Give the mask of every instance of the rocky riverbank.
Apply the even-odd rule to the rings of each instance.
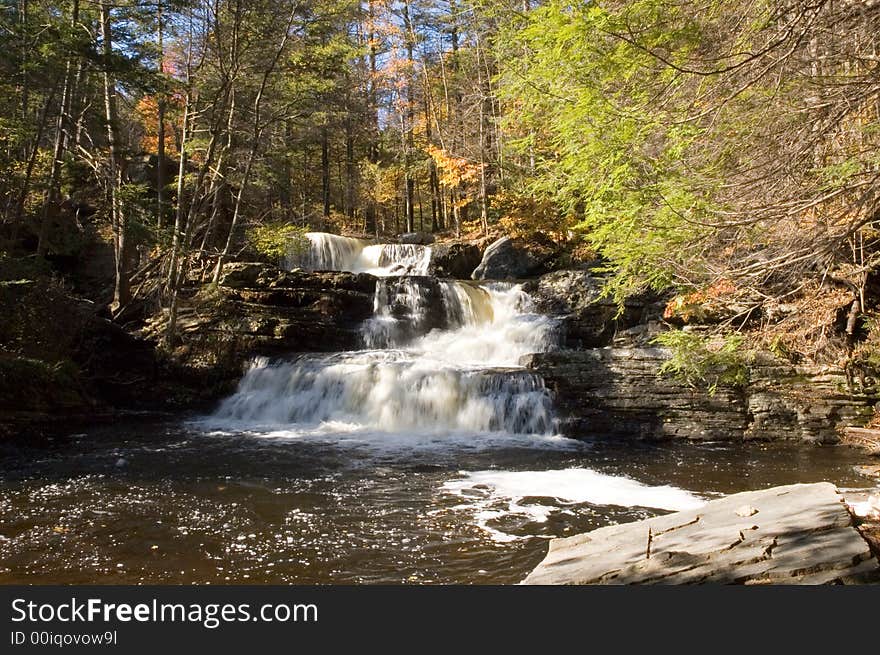
[[[527,365],[543,376],[554,397],[565,433],[624,438],[751,439],[790,439],[821,443],[836,443],[839,439],[839,430],[845,426],[866,424],[873,415],[873,407],[880,399],[878,394],[850,391],[843,371],[829,367],[798,367],[765,353],[758,355],[749,370],[749,382],[741,387],[698,388],[660,374],[660,367],[670,357],[667,350],[651,347],[609,347],[584,350],[571,350],[535,355],[528,358]]]
[[[175,342],[165,358],[167,376],[203,390],[206,398],[215,397],[229,390],[241,376],[246,362],[254,356],[280,356],[298,352],[330,352],[354,349],[361,347],[360,324],[372,314],[376,278],[370,275],[335,272],[306,273],[301,271],[285,271],[266,263],[234,263],[226,264],[217,286],[188,287],[180,302]],[[140,333],[142,337],[158,345],[164,340],[168,313],[162,312],[152,317]]]
[[[136,406],[149,396],[157,381],[158,369],[153,345],[134,336],[120,326],[103,316],[95,304],[74,296],[54,279],[38,278],[0,281],[0,388],[0,436],[36,426],[37,431],[55,426],[69,430],[75,424],[101,420],[113,414],[115,408]]]
[[[873,416],[880,394],[876,386],[853,385],[842,367],[804,363],[796,365],[768,352],[755,352],[750,356],[742,385],[692,385],[660,372],[673,353],[655,345],[653,339],[667,327],[663,321],[665,299],[647,296],[630,298],[621,311],[601,294],[603,280],[582,269],[550,272],[525,284],[539,311],[555,317],[559,321],[562,350],[529,356],[524,363],[542,376],[553,394],[563,431],[569,435],[619,438],[754,439],[789,439],[821,443],[838,443],[842,428],[865,425]]]
[[[0,358],[4,380],[0,387],[0,403],[5,411],[3,423],[20,425],[57,416],[101,414],[117,409],[171,409],[204,405],[231,391],[253,356],[279,357],[298,352],[333,352],[362,348],[362,323],[371,316],[378,277],[344,272],[285,271],[267,263],[232,262],[225,266],[217,286],[192,282],[181,293],[176,338],[170,350],[164,345],[167,313],[154,314],[133,334],[102,317],[97,307],[40,282],[4,282],[0,301],[11,319],[5,340],[13,347]],[[538,312],[556,318],[561,350],[529,356],[523,363],[542,376],[552,394],[563,432],[573,437],[724,439],[789,439],[825,443],[837,442],[841,428],[866,425],[880,397],[876,388],[850,385],[841,367],[796,365],[767,353],[759,353],[750,361],[747,382],[737,386],[697,387],[659,373],[671,353],[654,345],[652,339],[664,329],[663,314],[666,299],[648,296],[629,298],[622,310],[602,296],[603,279],[586,269],[554,270],[523,282]],[[466,278],[479,261],[480,247],[469,242],[433,246],[432,270]],[[539,258],[516,250],[521,246],[509,240],[483,254],[484,269]],[[439,283],[434,276],[417,279],[420,293],[431,295]],[[403,301],[389,306],[399,319],[410,310]],[[397,277],[381,279],[394,295],[405,292],[391,289]],[[444,326],[430,321],[423,331]]]
[[[693,584],[699,583],[754,584],[840,584],[880,582],[880,563],[859,531],[838,490],[828,482],[787,486],[736,494],[710,502],[701,508],[626,524],[604,527],[585,534],[550,541],[548,556],[524,579],[524,584]]]

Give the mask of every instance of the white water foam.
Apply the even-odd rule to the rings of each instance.
[[[589,450],[589,444],[555,434],[526,434],[500,431],[478,432],[471,430],[426,430],[392,431],[373,429],[359,424],[336,421],[328,421],[315,425],[296,424],[286,427],[243,424],[239,427],[225,420],[220,426],[210,417],[192,424],[206,435],[223,438],[233,435],[246,435],[250,438],[281,443],[299,443],[330,447],[336,451],[350,451],[357,454],[353,464],[361,457],[363,465],[373,467],[377,458],[416,458],[420,461],[434,461],[434,457],[444,458],[451,453],[471,455],[502,450],[576,453]]]
[[[557,342],[557,323],[549,317],[534,313],[532,300],[523,290],[521,286],[502,283],[494,283],[478,288],[482,293],[468,296],[469,302],[488,303],[488,308],[466,310],[464,315],[474,317],[463,321],[458,329],[451,331],[434,330],[410,345],[411,351],[424,353],[435,359],[462,366],[503,367],[514,367],[520,365],[522,357],[529,354],[546,352],[554,348]],[[452,283],[455,294],[462,287],[468,287],[467,283]]]
[[[500,283],[481,285],[449,280],[441,281],[419,278],[401,278],[378,283],[376,291],[373,318],[366,322],[363,329],[364,339],[368,347],[402,349],[419,359],[461,367],[491,368],[496,367],[517,367],[524,355],[552,350],[557,341],[556,320],[534,313],[532,300],[519,285]]]
[[[460,472],[462,478],[445,482],[441,491],[458,496],[468,501],[455,509],[472,512],[477,525],[497,541],[506,542],[524,538],[503,532],[491,526],[493,522],[511,515],[520,516],[539,523],[546,522],[550,515],[560,509],[558,505],[571,505],[584,503],[676,511],[699,508],[705,501],[687,491],[671,486],[649,486],[627,478],[604,474],[585,468],[570,469],[539,471],[490,471]],[[554,498],[557,505],[535,503],[524,504],[525,498]]]
[[[441,364],[405,358],[393,360],[391,351],[367,351],[328,358],[309,359],[273,364],[260,362],[244,376],[236,393],[223,402],[213,418],[221,424],[224,420],[234,425],[288,426],[294,424],[312,426],[327,422],[354,424],[364,428],[395,432],[416,430],[428,432],[470,430],[477,432],[503,431],[526,434],[547,434],[553,431],[553,414],[548,392],[538,376],[522,370],[497,373],[453,368]]]

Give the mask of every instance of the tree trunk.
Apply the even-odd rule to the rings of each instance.
[[[188,127],[190,108],[190,94],[188,89],[184,103],[184,111],[181,130],[177,179],[175,220],[172,238],[172,247],[167,284],[170,291],[169,316],[165,336],[166,347],[173,347],[176,334],[176,326],[178,299],[178,261],[181,244],[181,236],[183,221],[183,204],[184,184],[187,161],[186,149],[188,136]]]
[[[357,183],[356,172],[354,147],[355,143],[351,118],[350,115],[345,124],[346,134],[345,140],[346,146],[346,157],[345,161],[346,177],[344,197],[345,201],[344,214],[351,220],[355,218],[354,197],[355,187]]]
[[[46,120],[51,105],[57,92],[57,86],[54,86],[48,95],[37,124],[37,131],[30,152],[24,178],[20,192],[16,201],[15,208],[13,215],[12,238],[13,242],[17,240],[18,230],[23,219],[25,205],[29,191],[37,156],[39,153],[39,146],[45,127]]]
[[[29,48],[30,46],[28,36],[29,10],[29,0],[21,0],[19,7],[19,19],[21,34],[20,50],[21,64],[20,72],[21,78],[21,119],[23,125],[27,125],[29,116],[30,90],[30,81],[28,73],[29,63]]]
[[[405,142],[404,151],[405,189],[405,210],[406,232],[414,232],[414,213],[415,183],[412,170],[412,157],[414,149],[414,131],[415,109],[414,86],[414,46],[415,34],[410,13],[409,0],[403,0],[403,14],[407,57],[406,108]]]
[[[50,221],[60,196],[60,177],[66,143],[65,134],[67,130],[69,107],[71,103],[73,57],[68,57],[65,64],[65,70],[62,86],[62,96],[56,121],[56,130],[48,188],[42,214],[37,247],[37,255],[44,256],[47,250],[47,241]],[[71,25],[75,28],[79,18],[79,0],[74,0],[71,15]]]
[[[166,102],[164,88],[159,91],[157,99],[157,118],[158,122],[157,131],[158,140],[157,149],[157,166],[156,175],[157,195],[156,220],[157,228],[161,229],[164,223],[165,187],[165,124]],[[164,78],[164,52],[163,35],[164,31],[162,2],[160,1],[157,7],[157,17],[158,27],[157,31],[158,47],[158,70],[160,77]]]
[[[330,187],[330,168],[329,145],[328,127],[325,123],[321,128],[321,163],[322,185],[322,201],[323,225],[325,230],[329,227],[331,210]]]
[[[264,71],[259,88],[254,101],[253,138],[244,174],[235,200],[232,219],[224,248],[217,260],[213,278],[213,284],[218,284],[223,263],[230,251],[239,219],[241,214],[242,200],[248,185],[252,169],[259,149],[264,127],[261,114],[263,98],[269,81],[285,49],[296,14],[299,5],[295,5],[288,18],[281,40],[269,65]],[[327,178],[329,182],[329,172]]]
[[[103,78],[105,113],[109,149],[108,170],[108,185],[111,210],[111,221],[114,237],[115,271],[114,294],[111,309],[115,313],[122,309],[131,300],[126,258],[127,236],[128,227],[126,213],[121,205],[120,191],[122,182],[121,157],[121,143],[117,107],[117,92],[114,77],[110,68],[113,54],[112,43],[111,5],[101,1],[100,10],[101,35],[103,43],[104,69]]]

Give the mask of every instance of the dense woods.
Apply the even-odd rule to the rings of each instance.
[[[611,275],[607,290],[617,300],[648,288],[679,293],[668,311],[686,322],[691,306],[720,298],[737,306],[726,327],[739,329],[753,319],[776,324],[810,304],[817,313],[847,311],[860,319],[872,307],[871,280],[880,255],[877,238],[880,113],[880,3],[875,0],[615,0],[577,3],[523,0],[286,0],[274,2],[232,0],[70,1],[4,1],[0,22],[0,246],[5,258],[46,257],[59,267],[85,236],[113,250],[113,286],[97,298],[122,313],[136,290],[170,312],[169,337],[173,337],[177,292],[187,275],[215,281],[223,263],[255,247],[272,253],[303,228],[367,236],[426,230],[450,235],[549,233],[582,254],[598,255]],[[825,331],[797,317],[773,343],[814,355],[824,348]],[[147,273],[162,280],[144,289]]]

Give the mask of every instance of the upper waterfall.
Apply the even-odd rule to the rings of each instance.
[[[328,270],[361,273],[369,273],[378,276],[405,275],[426,275],[430,264],[431,247],[412,244],[374,244],[366,240],[319,232],[311,232],[305,234],[309,245],[303,249],[291,248],[285,260],[285,267],[289,269],[300,268],[311,271]]]

